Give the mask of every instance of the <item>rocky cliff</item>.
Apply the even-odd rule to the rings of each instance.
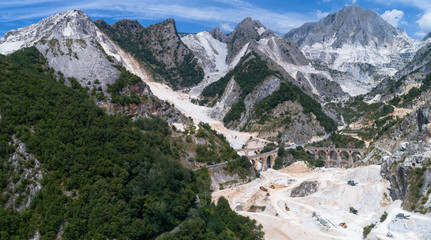
[[[5,34],[0,40],[0,54],[9,54],[19,49],[27,47],[34,46],[48,59],[48,63],[54,70],[63,74],[66,79],[72,77],[76,78],[82,86],[92,86],[97,79],[101,83],[100,85],[105,91],[107,84],[111,84],[118,78],[120,73],[115,66],[119,62],[107,56],[99,45],[102,44],[114,47],[112,42],[101,33],[88,16],[81,11],[75,10],[61,13],[45,19],[37,23],[21,29],[11,31]]]
[[[255,53],[261,57],[266,63],[270,69],[281,74],[284,78],[305,89],[308,94],[325,99],[339,98],[347,96],[338,83],[332,79],[331,74],[325,70],[319,70],[310,64],[309,60],[305,57],[295,43],[282,38],[272,31],[265,28],[260,22],[246,17],[235,29],[235,30],[227,35],[217,28],[210,31],[187,35],[181,39],[193,52],[197,58],[205,73],[204,81],[190,91],[193,97],[198,97],[205,87],[212,83],[217,81],[227,74],[229,70],[234,69],[240,62],[242,57],[250,53]]]
[[[201,67],[197,64],[197,60],[187,46],[182,42],[178,33],[173,19],[169,19],[165,21],[145,28],[134,20],[121,20],[111,26],[102,20],[95,21],[95,24],[124,50],[129,53],[137,60],[143,64],[146,70],[151,72],[153,79],[166,83],[175,89],[180,89],[193,86],[199,83],[203,79],[204,75]]]
[[[372,10],[366,10],[357,6],[346,6],[341,10],[322,19],[319,22],[307,23],[302,26],[287,33],[284,37],[293,41],[297,44],[308,58],[316,60],[321,63],[328,66],[332,69],[348,73],[356,79],[355,88],[348,89],[344,88],[352,95],[356,95],[368,92],[387,76],[391,76],[401,69],[411,60],[415,53],[424,43],[410,38],[406,34],[403,30],[395,28],[381,18],[381,16]],[[343,79],[336,80],[343,86]]]
[[[382,164],[381,175],[391,182],[390,195],[393,200],[403,200],[403,207],[409,210],[428,212],[430,211],[431,201],[428,201],[431,196],[431,160],[431,135],[430,114],[431,105],[428,103],[418,110],[410,114],[402,121],[393,127],[378,141],[373,145],[371,153],[372,157],[367,160],[369,163]]]
[[[237,55],[245,45],[249,43],[250,41],[258,39],[266,30],[266,29],[259,21],[251,19],[252,18],[248,17],[238,24],[234,31],[229,34],[226,41],[228,48],[228,52],[227,61],[230,62],[232,61],[233,57]]]
[[[303,92],[304,86],[302,89],[295,85],[295,80],[291,78],[286,79],[279,73],[269,68],[268,60],[266,61],[257,54],[253,52],[246,55],[238,64],[238,65],[225,76],[218,81],[211,84],[201,93],[214,107],[212,111],[212,115],[223,121],[229,127],[238,130],[244,131],[259,132],[259,137],[274,141],[305,143],[309,141],[313,136],[320,135],[324,135],[325,131],[329,131],[335,126],[335,122],[328,117],[322,112],[320,104],[315,100]]]
[[[33,154],[28,153],[26,146],[22,141],[15,136],[13,136],[9,146],[15,149],[15,151],[7,160],[3,162],[1,168],[5,170],[5,176],[10,176],[10,178],[1,180],[6,186],[4,192],[0,192],[0,196],[5,202],[5,207],[11,210],[16,210],[21,211],[29,207],[32,200],[42,188],[42,178],[45,173],[39,160],[35,158]]]

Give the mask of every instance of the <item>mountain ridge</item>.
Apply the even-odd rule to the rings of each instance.
[[[409,38],[404,30],[395,28],[380,17],[382,16],[371,10],[366,10],[358,6],[347,6],[342,9],[334,13],[329,15],[317,22],[307,23],[300,27],[292,30],[282,37],[290,39],[299,45],[301,49],[307,57],[327,66],[334,70],[347,73],[352,79],[349,84],[353,84],[357,90],[348,90],[351,95],[363,94],[368,92],[386,77],[392,76],[401,69],[413,58],[414,53],[425,44],[420,41]],[[338,80],[338,82],[343,86],[343,79]]]
[[[329,24],[315,33],[308,32],[313,24],[305,24],[305,33],[295,40],[283,38],[251,18],[245,18],[231,33],[226,34],[218,28],[194,34],[179,34],[173,18],[144,28],[137,20],[121,20],[111,25],[101,20],[93,22],[81,11],[68,11],[26,28],[12,31],[0,40],[0,48],[7,56],[0,55],[0,181],[0,223],[0,238],[36,239],[41,238],[174,239],[186,236],[190,239],[207,238],[263,239],[262,227],[242,215],[249,216],[250,212],[264,225],[274,220],[301,230],[301,236],[346,237],[362,238],[368,230],[372,238],[386,236],[389,229],[394,236],[429,236],[429,215],[417,217],[431,211],[431,104],[431,43],[406,40],[403,31],[388,27],[375,12],[357,7],[347,7],[321,21]],[[282,180],[279,173],[265,168],[281,169],[299,159],[314,167],[337,164],[341,167],[329,170],[292,166],[290,170],[314,174],[316,188],[308,203],[299,205],[276,193],[314,179],[298,175],[294,182]],[[210,182],[215,190],[245,183],[249,189],[243,187],[212,204]],[[234,149],[272,155],[258,155],[260,162],[239,156]],[[377,84],[373,91],[361,96],[351,97],[360,84],[367,84],[362,93]],[[236,197],[244,190],[252,194],[252,198],[239,205]],[[399,217],[398,212],[411,213],[411,220]],[[341,200],[347,190],[351,191],[353,199]],[[307,147],[326,149],[309,154]],[[383,28],[379,37],[372,38],[379,26]],[[373,165],[373,175],[363,166]],[[379,182],[379,187],[371,189],[367,185]],[[343,161],[354,165],[343,170]],[[321,179],[323,172],[336,174]],[[268,205],[268,200],[286,205]],[[274,236],[265,228],[267,238]],[[290,228],[282,233],[290,237]],[[283,217],[294,213],[298,218]],[[399,33],[391,39],[384,36]],[[350,148],[361,148],[359,154]],[[309,209],[315,209],[317,213],[311,215]],[[334,31],[340,39],[332,38]]]
[[[96,80],[100,80],[100,85],[106,94],[107,84],[113,84],[120,74],[115,65],[119,63],[107,57],[106,53],[100,47],[100,42],[115,49],[114,44],[100,32],[88,16],[79,10],[74,10],[54,15],[30,26],[9,32],[0,39],[0,53],[5,54],[10,54],[21,48],[35,46],[48,60],[49,65],[57,72],[61,72],[66,79],[73,77],[83,86],[90,86],[91,89],[95,84]]]
[[[145,28],[135,20],[121,20],[111,25],[106,24],[103,20],[98,20],[94,23],[116,43],[131,54],[145,65],[146,70],[152,72],[154,80],[161,81],[166,83],[175,89],[179,89],[191,87],[203,80],[203,70],[197,64],[196,59],[192,53],[182,41],[177,31],[174,19],[168,19],[160,23],[149,26]]]

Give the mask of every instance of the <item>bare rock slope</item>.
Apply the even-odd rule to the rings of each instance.
[[[112,42],[103,35],[94,24],[89,17],[79,10],[75,10],[57,14],[27,27],[11,31],[5,34],[0,40],[0,54],[10,54],[17,50],[27,47],[35,46],[47,59],[49,64],[55,71],[63,73],[66,78],[75,77],[82,86],[92,85],[97,80],[99,80],[103,89],[106,90],[106,84],[112,84],[118,78],[120,73],[115,66],[117,63],[112,59],[107,57],[100,45],[100,43],[114,47]]]

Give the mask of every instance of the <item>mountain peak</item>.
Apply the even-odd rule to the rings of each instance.
[[[262,34],[267,30],[258,20],[254,20],[249,17],[247,17],[237,25],[233,32],[228,35],[227,43],[228,45],[228,61],[229,61],[240,52],[243,47],[248,43],[253,40],[259,39]]]
[[[80,10],[73,10],[56,14],[48,18],[44,18],[39,22],[26,27],[15,30],[12,30],[5,34],[0,40],[0,53],[5,54],[9,54],[19,49],[32,46],[41,40],[65,38],[72,39],[80,39],[85,38],[90,35],[95,35],[96,31],[96,28],[90,18]]]
[[[307,23],[296,29],[290,31],[283,37],[291,40],[297,44],[308,58],[327,64],[331,68],[341,72],[345,72],[355,80],[350,83],[345,85],[344,89],[351,94],[355,95],[368,92],[380,82],[383,77],[391,76],[403,67],[412,58],[413,54],[420,46],[417,41],[410,38],[406,35],[405,31],[401,29],[397,29],[384,20],[380,15],[372,10],[367,10],[357,6],[347,6],[342,9],[329,15],[317,22]],[[354,88],[351,87],[351,83],[356,84]]]
[[[208,31],[213,38],[219,40],[221,42],[226,42],[227,38],[227,34],[222,31],[219,27],[217,27],[212,30],[210,30]]]
[[[180,37],[177,30],[175,20],[171,18],[164,20],[163,22],[148,26],[146,29],[147,30],[151,32],[160,38],[164,38],[165,37],[169,38],[173,36],[175,36],[175,38],[180,39]]]
[[[135,20],[122,19],[113,24],[114,29],[115,28],[120,29],[124,31],[129,31],[134,33],[143,29],[143,26],[136,20]]]
[[[256,30],[261,28],[265,28],[266,29],[264,25],[258,20],[254,20],[250,17],[247,17],[239,23],[235,29],[243,29],[252,28]]]
[[[175,20],[173,18],[169,18],[167,19],[161,23],[165,24],[175,24]]]
[[[384,20],[379,14],[371,10],[366,10],[358,6],[346,6],[341,10],[329,15],[317,22],[307,23],[300,27],[292,30],[284,36],[289,38],[302,47],[307,45],[311,46],[316,43],[329,43],[332,48],[339,48],[346,44],[358,44],[363,46],[372,45],[393,45],[396,40],[405,39],[403,32],[395,28]]]
[[[373,11],[371,10],[367,10],[357,5],[349,5],[345,6],[340,10],[337,12],[343,12],[343,11],[347,12],[358,11]]]

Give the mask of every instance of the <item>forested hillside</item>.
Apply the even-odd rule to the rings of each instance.
[[[278,72],[271,70],[266,62],[256,53],[252,52],[243,57],[237,66],[218,81],[209,85],[203,90],[202,95],[204,98],[203,103],[208,102],[210,106],[215,105],[219,102],[227,101],[223,99],[228,97],[232,103],[229,109],[226,113],[223,119],[224,124],[229,127],[244,131],[261,133],[260,136],[273,141],[281,141],[286,142],[290,141],[299,142],[303,142],[314,135],[322,135],[326,132],[331,132],[337,130],[337,123],[324,112],[320,103],[307,94],[299,87],[286,79]],[[304,122],[309,123],[309,125],[304,127]]]
[[[195,207],[196,193],[209,192],[208,176],[205,171],[194,173],[178,164],[179,150],[172,146],[171,129],[167,123],[159,119],[148,119],[134,122],[123,116],[108,115],[100,108],[95,105],[88,94],[88,89],[72,83],[72,88],[66,86],[47,65],[45,60],[35,48],[20,50],[9,56],[0,56],[0,239],[28,239],[38,231],[43,239],[53,239],[60,235],[65,239],[150,239],[173,229],[189,217],[174,237],[185,239],[262,239],[263,235],[254,221],[239,216],[224,205],[216,207],[204,202],[200,212]],[[41,167],[45,173],[41,181],[42,189],[36,194],[29,207],[19,212],[12,207],[6,208],[6,204],[12,195],[5,191],[10,182],[20,185],[21,195],[28,194],[27,182],[14,178],[16,174],[21,172],[12,166],[10,158],[16,150],[12,142],[13,137],[25,143],[28,152],[41,163]],[[185,230],[192,220],[200,224],[199,235]],[[24,162],[30,167],[35,162]],[[224,214],[216,217],[219,212]]]

